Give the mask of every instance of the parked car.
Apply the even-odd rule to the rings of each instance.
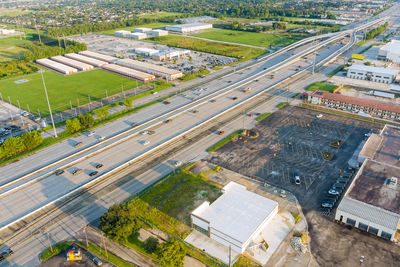
[[[173,163],[175,167],[178,167],[182,165],[182,162],[180,161],[174,161],[174,163]]]
[[[295,172],[295,183],[296,185],[300,185],[300,177],[299,172],[297,169]]]
[[[96,169],[102,168],[103,166],[104,165],[100,163],[96,163],[95,166]]]
[[[92,257],[92,261],[97,265],[95,266],[102,266],[103,264],[99,258],[95,257],[93,259]]]
[[[324,202],[322,204],[321,202],[321,207],[326,208],[333,208],[333,204],[332,203]]]
[[[92,177],[93,176],[97,175],[99,173],[96,171],[91,171],[88,175]]]
[[[64,173],[64,170],[56,170],[55,173],[56,176],[59,176]]]
[[[322,114],[318,114],[317,116],[316,114],[316,118],[322,118],[324,116]]]
[[[333,195],[338,195],[341,194],[337,191],[333,189],[330,189],[328,192],[328,194]]]

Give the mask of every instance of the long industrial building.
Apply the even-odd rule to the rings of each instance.
[[[166,26],[166,30],[177,32],[184,33],[192,32],[201,30],[213,28],[213,25],[208,23],[188,23],[186,24],[170,25]]]
[[[387,83],[387,84],[391,83],[395,80],[397,75],[399,72],[398,70],[386,68],[370,66],[362,65],[353,65],[349,67],[348,66],[347,75],[348,78],[365,80],[383,83]]]
[[[167,80],[173,80],[183,76],[183,72],[179,71],[161,66],[135,60],[129,59],[122,59],[117,61],[117,64],[120,65],[131,68],[158,76],[165,78]]]
[[[391,42],[387,44],[380,48],[378,56],[378,59],[380,59],[392,62],[398,64],[400,63],[400,41],[398,40],[392,40]]]
[[[114,64],[108,64],[103,66],[103,69],[120,74],[145,82],[151,81],[155,79],[155,76],[150,74],[135,70],[129,68]]]
[[[93,58],[110,63],[115,63],[118,59],[118,58],[111,56],[95,52],[86,50],[87,51],[82,51],[78,53],[80,54],[89,57]]]
[[[44,59],[37,59],[36,62],[37,63],[44,66],[59,72],[65,75],[69,75],[77,72],[78,71],[77,69],[60,63],[46,58],[42,58]]]
[[[93,69],[93,66],[79,61],[62,56],[54,56],[50,58],[50,59],[58,62],[75,68],[82,71],[88,71]]]
[[[370,233],[392,241],[397,238],[396,234],[400,229],[400,185],[399,181],[400,177],[400,129],[398,128],[386,125],[380,134],[372,134],[364,145],[358,156],[358,160],[362,165],[337,208],[335,216],[336,220],[342,223],[348,224]]]
[[[65,54],[64,56],[75,60],[89,64],[96,67],[101,67],[104,65],[108,64],[107,62],[92,58],[74,53],[68,53],[70,54]]]

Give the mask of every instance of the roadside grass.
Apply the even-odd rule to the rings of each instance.
[[[54,245],[53,246],[53,253],[50,248],[49,248],[45,250],[41,253],[40,258],[41,261],[45,261],[56,255],[57,255],[63,251],[64,251],[70,246],[74,243],[72,242],[66,242],[62,243],[58,243]]]
[[[362,46],[370,40],[362,40],[358,42],[354,45],[358,46]]]
[[[185,75],[179,78],[181,80],[185,82],[186,81],[192,80],[200,77],[203,75],[206,75],[210,73],[211,72],[207,69],[203,69],[197,72],[185,74]]]
[[[276,106],[278,109],[282,108],[290,103],[287,102],[282,102],[280,103]]]
[[[182,169],[174,175],[171,173],[160,182],[151,187],[151,189],[144,192],[139,195],[140,199],[150,204],[151,206],[156,208],[174,218],[185,223],[186,225],[190,225],[190,212],[195,209],[199,202],[208,201],[211,203],[221,195],[220,189],[216,186],[207,182],[207,177],[201,174],[197,175],[183,169]]]
[[[265,119],[273,113],[264,113],[260,115],[256,118],[256,122],[257,121],[259,122]]]
[[[249,32],[245,31],[229,30],[222,29],[215,31],[211,31],[192,35],[195,36],[215,40],[243,44],[258,46],[262,47],[275,46],[284,43],[290,44],[302,38],[297,36],[292,36],[276,33],[278,34],[265,33]]]
[[[234,265],[231,266],[236,267],[260,267],[263,266],[254,261],[250,259],[243,255],[240,255],[239,259],[236,261]]]
[[[89,95],[92,101],[106,97],[106,89],[109,96],[121,92],[122,87],[126,90],[131,89],[142,84],[142,83],[108,72],[97,69],[91,71],[83,72],[67,76],[62,75],[51,71],[45,71],[43,75],[46,83],[46,86],[53,113],[61,112],[70,109],[72,104],[73,107],[78,106],[78,98],[81,105],[89,103]],[[10,98],[13,105],[17,106],[20,104],[22,109],[27,109],[28,104],[31,112],[38,115],[39,108],[41,117],[45,117],[49,115],[44,89],[40,73],[33,74],[16,77],[0,81],[0,91],[4,99]],[[28,82],[18,84],[14,82],[26,78]]]
[[[233,137],[240,135],[243,131],[243,129],[241,129],[234,132],[228,136],[218,142],[205,150],[208,152],[212,152],[217,150],[222,147],[226,144],[230,142]]]
[[[239,45],[228,44],[210,41],[181,36],[173,35],[169,35],[167,36],[163,36],[150,38],[145,41],[148,41],[168,45],[174,47],[182,48],[204,52],[221,55],[238,58],[240,62],[241,61],[245,61],[259,56],[268,52],[263,49],[247,47]]]
[[[328,74],[327,75],[328,77],[332,77],[336,74],[344,69],[344,65],[341,65],[339,66],[331,72]]]
[[[307,91],[312,91],[316,90],[327,91],[331,93],[333,93],[333,91],[338,87],[335,85],[327,84],[323,82],[316,82],[311,84],[304,89]]]
[[[223,69],[223,67],[215,66],[211,68],[216,71]]]
[[[92,243],[88,243],[88,247],[82,243],[80,242],[77,243],[82,247],[86,249],[92,253],[95,254],[104,259],[119,267],[134,267],[135,265],[129,263],[117,256],[109,252],[108,253],[108,259],[104,250],[105,249],[103,249]]]
[[[374,46],[375,45],[371,45],[367,47],[366,48],[359,52],[359,54],[362,54],[369,50],[370,48]]]

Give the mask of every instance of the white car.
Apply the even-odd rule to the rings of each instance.
[[[328,192],[328,194],[333,195],[339,195],[341,194],[337,191],[333,189],[330,189]]]
[[[146,140],[144,140],[140,143],[142,143],[142,145],[146,145],[150,144],[150,141]]]
[[[182,164],[182,162],[180,161],[174,161],[174,166],[177,167],[181,166]]]
[[[150,133],[148,132],[150,131],[146,130],[139,133],[142,135],[146,135]]]
[[[318,114],[317,116],[316,114],[316,118],[322,118],[324,116],[322,114]]]
[[[99,138],[98,139],[102,141],[103,140],[105,140],[105,136],[99,136]]]
[[[152,92],[153,95],[155,95],[159,93],[155,91],[156,92]]]
[[[87,134],[88,137],[93,136],[95,133],[95,131],[89,131]]]

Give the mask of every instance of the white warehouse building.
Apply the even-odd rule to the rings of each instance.
[[[134,39],[139,40],[147,38],[147,34],[146,33],[138,32],[133,32],[135,33],[130,33],[127,37]]]
[[[386,68],[361,65],[356,64],[349,67],[348,68],[347,73],[347,77],[350,78],[355,79],[366,80],[370,81],[390,84],[391,83],[395,80],[397,75],[399,72],[398,70]]]
[[[122,30],[118,30],[120,31],[115,31],[114,34],[115,36],[120,37],[124,37],[124,38],[128,37],[131,33],[130,31]]]
[[[387,44],[380,48],[378,56],[378,59],[382,59],[388,61],[398,64],[400,64],[400,40],[392,40],[391,42]]]
[[[221,196],[211,204],[208,201],[203,203],[191,213],[191,220],[192,228],[223,245],[232,249],[239,254],[244,252],[252,243],[255,239],[278,212],[278,203],[255,193],[249,191],[243,186],[234,182],[230,182],[222,189],[223,195]]]
[[[127,59],[122,59],[117,61],[117,64],[144,72],[152,74],[156,76],[162,77],[166,79],[167,80],[173,80],[183,76],[182,72],[177,70],[171,69],[161,66],[139,61],[126,58]]]
[[[152,28],[136,28],[135,27],[134,32],[139,33],[146,33],[152,30]]]
[[[381,237],[392,241],[397,238],[396,233],[400,228],[400,153],[400,128],[385,125],[380,134],[372,134],[364,145],[358,156],[358,160],[362,165],[337,208],[335,215],[335,219],[339,222],[347,224]]]
[[[60,63],[46,58],[41,58],[43,59],[37,59],[36,62],[37,63],[46,67],[52,69],[65,75],[69,75],[77,72],[77,69]]]
[[[159,29],[155,30],[152,30],[145,33],[149,36],[164,36],[168,35],[168,31],[164,30],[160,30]]]
[[[188,23],[186,24],[170,25],[166,26],[166,30],[171,31],[183,33],[187,33],[192,32],[213,28],[213,25],[208,23]]]

